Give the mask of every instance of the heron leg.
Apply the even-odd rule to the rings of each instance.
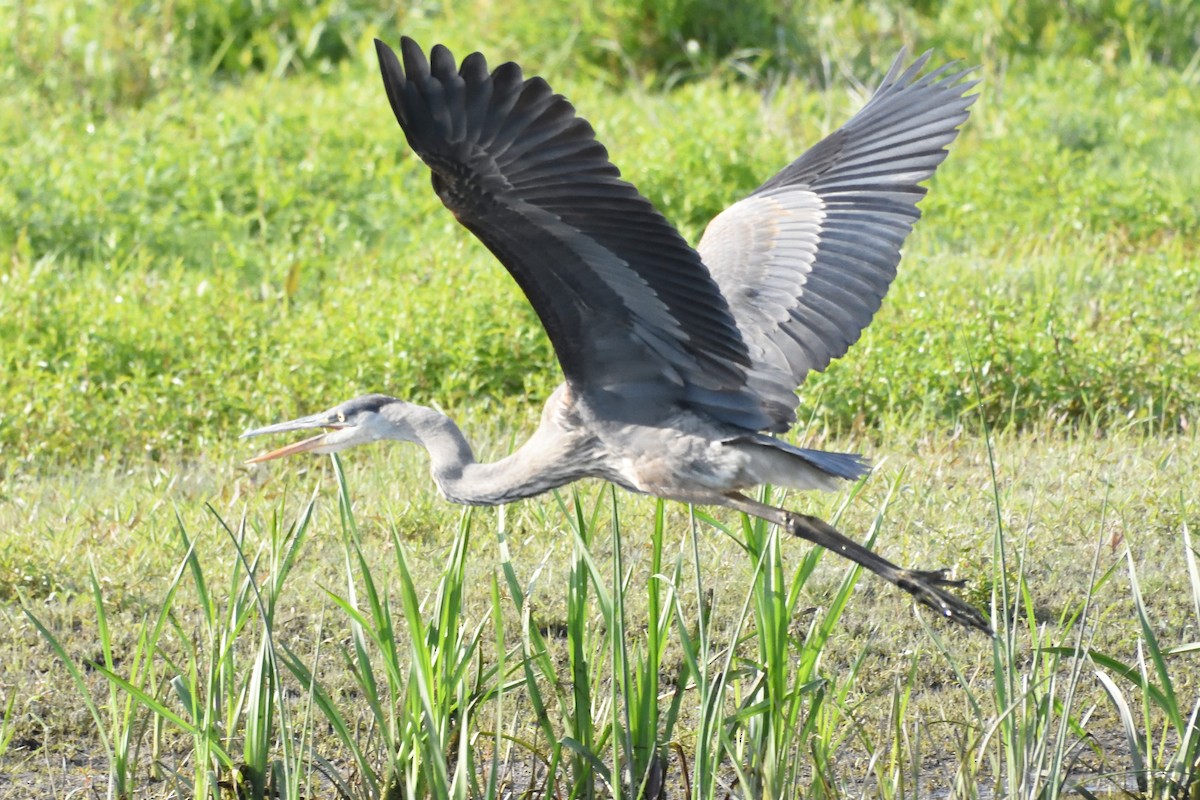
[[[727,506],[774,523],[793,535],[823,547],[860,565],[909,593],[918,601],[947,619],[992,635],[990,626],[978,610],[942,587],[961,586],[966,582],[947,578],[945,570],[928,571],[904,569],[850,539],[821,519],[764,504],[738,493],[729,493]]]

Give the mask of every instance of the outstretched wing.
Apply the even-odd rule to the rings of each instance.
[[[811,371],[821,371],[834,359],[844,355],[871,320],[895,276],[902,243],[921,213],[916,206],[927,190],[918,184],[931,176],[946,154],[977,95],[964,95],[977,81],[962,81],[968,71],[949,73],[949,64],[921,78],[928,53],[901,71],[902,51],[869,102],[854,117],[744,199],[725,210],[710,223],[697,249],[726,297],[754,361],[749,383],[773,410],[787,408],[774,422],[785,427],[794,421],[795,389]]]
[[[389,47],[376,41],[384,83],[393,111],[412,148],[431,169],[434,189],[456,218],[497,256],[524,291],[547,331],[568,383],[579,391],[610,392],[614,399],[639,403],[680,402],[749,429],[762,429],[779,412],[764,410],[760,396],[747,388],[748,351],[724,297],[694,250],[632,185],[623,181],[587,121],[577,116],[571,104],[539,78],[525,79],[518,65],[507,62],[490,73],[483,55],[469,54],[458,67],[447,48],[435,45],[427,58],[407,36],[402,42],[403,67]]]

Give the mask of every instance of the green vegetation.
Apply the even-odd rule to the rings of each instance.
[[[942,786],[957,795],[1059,796],[1083,773],[1092,792],[1117,785],[1157,798],[1193,797],[1198,789],[1200,578],[1197,574],[1200,256],[1200,8],[1192,2],[889,0],[802,3],[622,0],[584,10],[529,0],[395,6],[373,0],[264,0],[254,3],[19,1],[0,8],[0,368],[0,619],[12,635],[0,639],[0,797],[105,789],[117,797],[240,791],[245,796],[496,795],[504,780],[585,796],[666,786],[671,796],[720,797],[731,783],[745,794],[916,797]],[[936,179],[885,307],[852,353],[804,387],[799,437],[881,461],[871,479],[836,496],[793,497],[906,565],[954,567],[1003,634],[993,645],[912,616],[906,597],[753,524],[594,487],[468,515],[438,499],[413,448],[381,447],[348,455],[344,475],[319,458],[247,470],[239,431],[376,390],[448,408],[490,458],[506,453],[533,423],[558,374],[547,340],[511,278],[440,206],[394,123],[375,74],[370,39],[401,34],[519,61],[573,99],[628,176],[694,241],[709,218],[852,114],[900,44],[981,65],[980,102]]]
[[[0,471],[36,473],[62,465],[204,453],[250,423],[366,390],[388,390],[470,411],[543,397],[556,379],[551,352],[536,320],[503,270],[443,212],[379,98],[369,63],[335,84],[307,75],[285,80],[256,77],[218,91],[179,90],[104,121],[74,106],[11,98],[4,107],[7,158],[0,168],[0,246],[9,252],[0,304],[5,381],[0,404]],[[1197,418],[1200,353],[1191,316],[1200,276],[1194,266],[1199,223],[1195,77],[1145,65],[1097,66],[1078,61],[1054,61],[985,76],[985,94],[928,199],[893,296],[852,357],[809,383],[804,412],[835,434],[886,426],[898,415],[945,427],[972,407],[967,354],[980,359],[984,409],[993,424],[1083,423],[1103,429],[1135,423],[1177,432]],[[629,176],[693,237],[717,211],[853,111],[858,101],[788,83],[766,107],[754,88],[710,79],[665,95],[612,91],[568,75],[558,83],[590,116]]]

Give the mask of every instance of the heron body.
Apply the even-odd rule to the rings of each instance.
[[[982,615],[949,591],[944,573],[902,569],[849,539],[821,520],[754,501],[745,492],[760,485],[829,490],[870,471],[860,456],[803,449],[775,437],[795,423],[796,385],[846,352],[872,318],[895,275],[902,243],[918,216],[923,182],[942,161],[975,96],[964,94],[974,84],[944,67],[922,76],[927,55],[903,70],[899,57],[873,97],[850,121],[713,220],[695,250],[613,166],[588,123],[540,78],[526,78],[512,62],[490,71],[478,52],[457,63],[447,49],[436,45],[427,56],[405,37],[402,63],[387,45],[376,42],[387,96],[412,149],[430,166],[433,189],[457,218],[496,255],[520,285],[544,324],[565,377],[547,402],[537,430],[521,448],[494,463],[479,463],[458,425],[439,411],[380,394],[360,396],[318,414],[249,431],[245,436],[318,428],[324,432],[250,460],[261,461],[301,452],[325,453],[384,439],[416,442],[429,452],[432,477],[447,500],[470,505],[501,505],[588,477],[602,478],[633,491],[689,503],[725,506],[758,516],[863,565],[953,621],[988,631]]]

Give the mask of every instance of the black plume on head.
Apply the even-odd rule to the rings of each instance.
[[[397,402],[397,398],[381,394],[367,394],[355,398],[345,403],[340,410],[348,416],[363,412],[379,412],[382,407]]]

